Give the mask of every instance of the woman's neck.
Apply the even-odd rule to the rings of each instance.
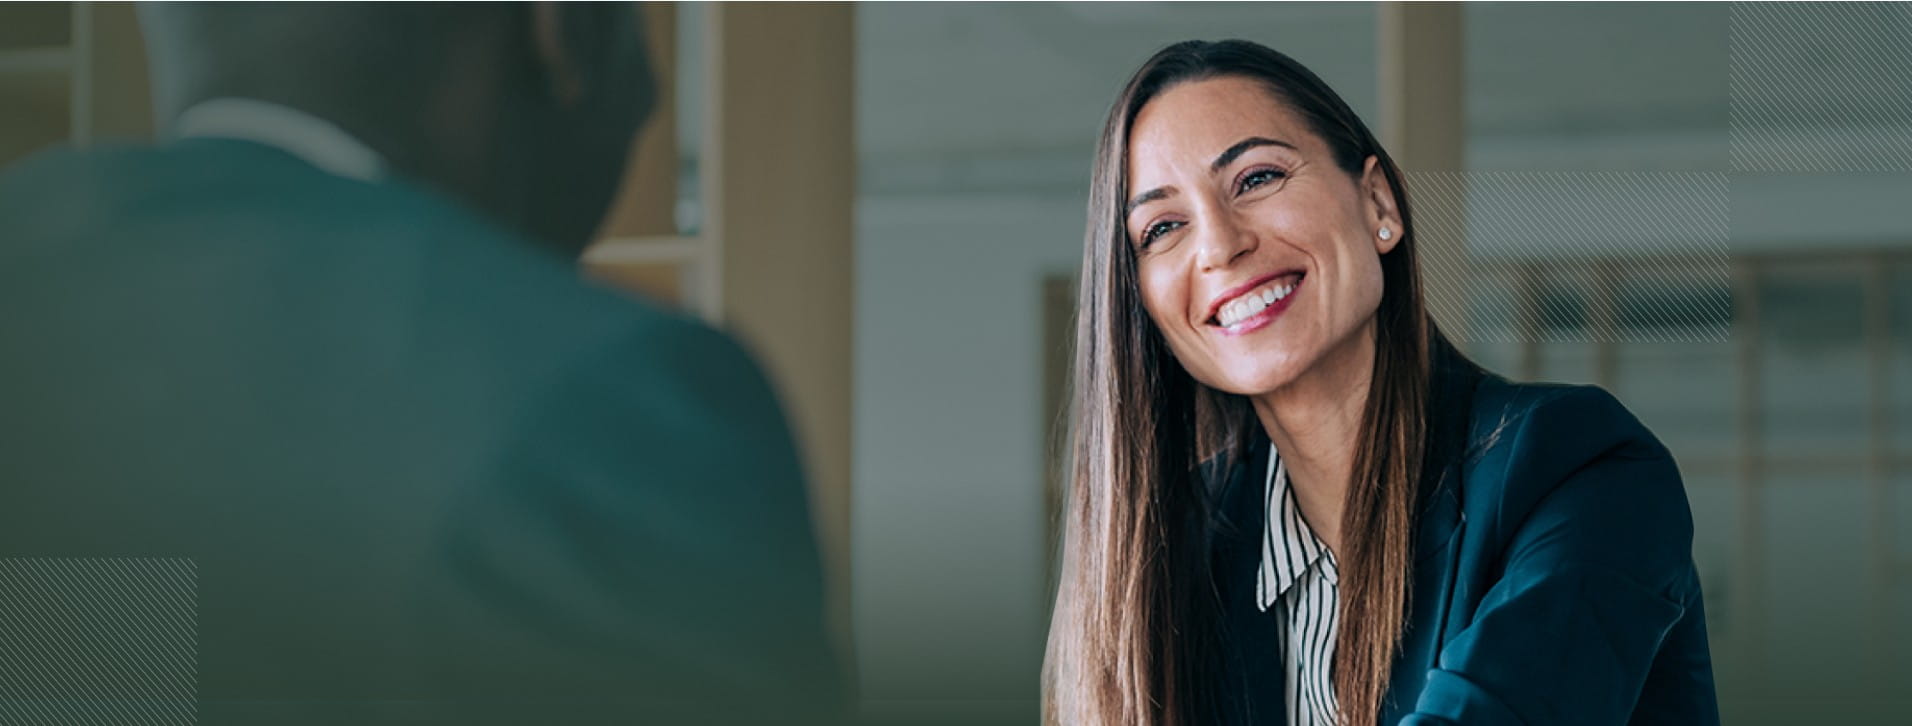
[[[1280,455],[1297,502],[1310,528],[1331,551],[1340,551],[1342,511],[1352,476],[1353,459],[1371,382],[1375,354],[1372,321],[1330,351],[1288,385],[1251,399],[1258,418]]]

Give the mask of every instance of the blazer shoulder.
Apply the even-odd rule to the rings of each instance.
[[[1486,515],[1503,528],[1517,526],[1542,501],[1571,481],[1612,490],[1610,500],[1646,508],[1686,511],[1684,491],[1673,457],[1649,430],[1608,391],[1591,385],[1513,383],[1489,374],[1477,389],[1469,425],[1463,507],[1475,516]]]

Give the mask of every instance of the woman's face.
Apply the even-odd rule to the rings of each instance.
[[[1282,388],[1347,344],[1366,334],[1383,293],[1381,258],[1403,233],[1385,176],[1370,156],[1360,180],[1337,167],[1327,144],[1259,82],[1238,76],[1181,83],[1157,95],[1142,108],[1132,126],[1128,149],[1127,233],[1136,255],[1141,296],[1150,315],[1179,361],[1197,381],[1226,392],[1254,396]]]

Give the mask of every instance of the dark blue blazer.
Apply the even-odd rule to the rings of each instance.
[[[1611,395],[1597,387],[1510,383],[1448,353],[1436,368],[1429,467],[1419,507],[1408,621],[1381,722],[1406,726],[1532,724],[1717,724],[1718,717],[1699,581],[1691,556],[1692,520],[1678,470],[1668,451]],[[1224,467],[1220,505],[1234,536],[1217,538],[1214,578],[1222,598],[1224,649],[1235,657],[1221,698],[1237,720],[1260,724],[1281,723],[1282,668],[1273,648],[1273,619],[1255,608],[1251,592],[1258,548],[1243,546],[1242,533],[1258,534],[1267,439],[1260,437],[1239,458],[1247,465]]]

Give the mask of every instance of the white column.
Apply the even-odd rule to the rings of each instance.
[[[1410,199],[1417,209],[1452,209],[1451,215],[1422,214],[1416,218],[1417,234],[1427,300],[1465,301],[1471,274],[1464,246],[1464,225],[1459,223],[1465,203],[1465,179],[1456,174],[1444,178],[1444,183],[1416,186],[1412,180],[1416,172],[1461,172],[1464,168],[1465,120],[1463,86],[1464,73],[1463,8],[1457,3],[1391,3],[1381,6],[1379,19],[1380,131],[1382,142],[1410,178]],[[1466,338],[1464,311],[1429,305],[1441,327],[1454,339]]]

